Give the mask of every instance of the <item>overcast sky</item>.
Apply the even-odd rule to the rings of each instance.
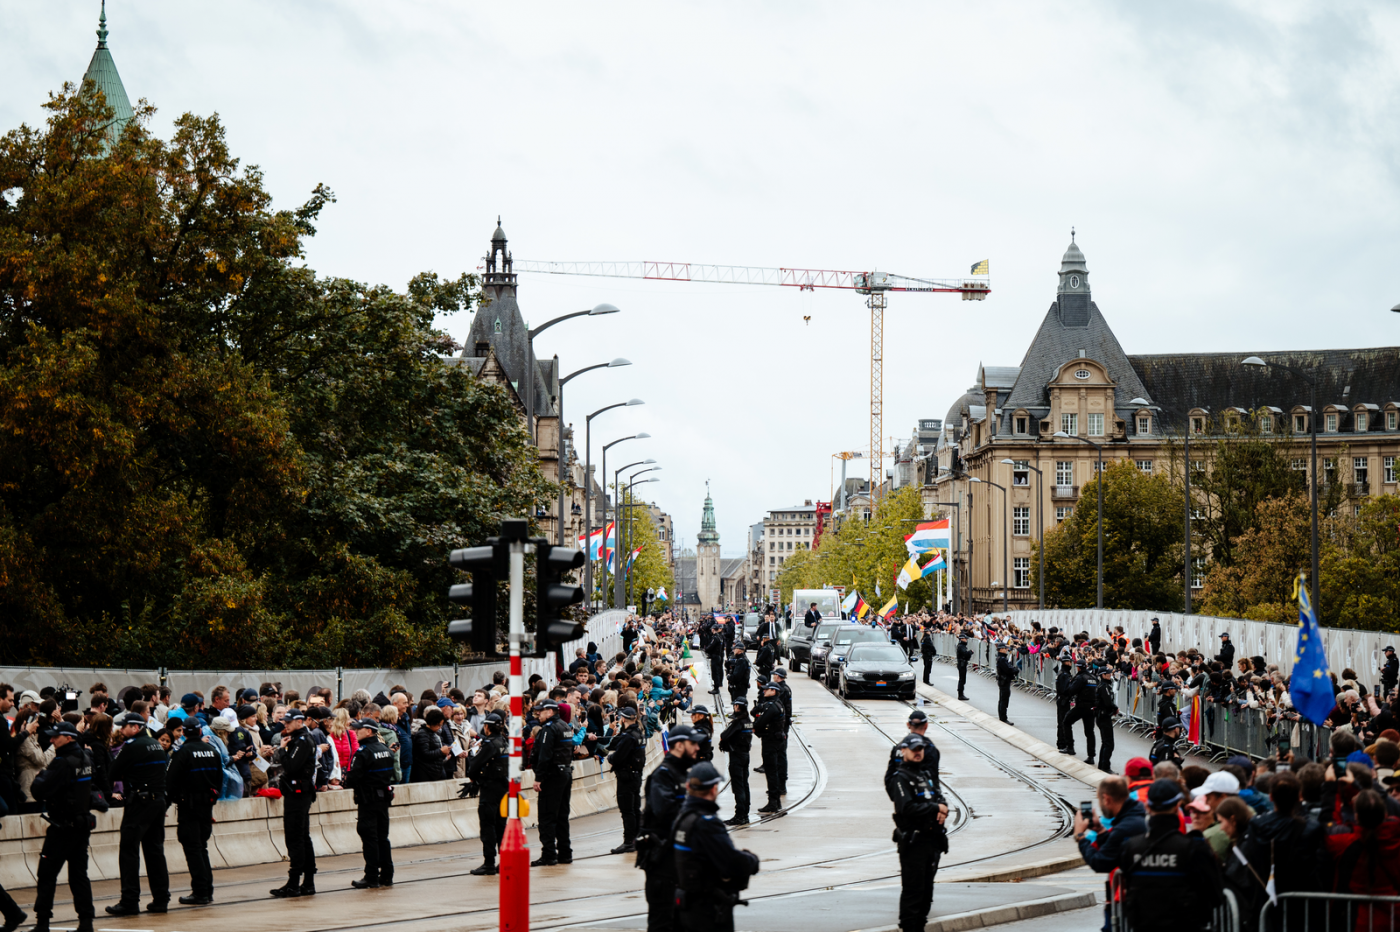
[[[320,273],[400,286],[422,269],[450,275],[479,266],[499,213],[517,259],[679,260],[702,263],[889,271],[919,277],[959,277],[978,259],[991,260],[993,295],[981,304],[946,295],[892,295],[886,317],[885,435],[907,438],[919,417],[942,417],[983,363],[1016,366],[1054,295],[1055,275],[1073,225],[1088,262],[1095,299],[1128,353],[1378,346],[1400,343],[1400,188],[1400,4],[1375,2],[1217,2],[739,3],[195,2],[111,0],[109,44],[130,97],[157,105],[159,134],[183,111],[221,114],[234,153],[261,167],[278,206],[295,206],[321,181],[337,192],[307,258]],[[521,276],[520,303],[531,323],[608,300],[624,314],[558,325],[537,341],[540,355],[559,354],[566,370],[623,355],[634,367],[587,374],[569,385],[565,420],[634,395],[648,404],[596,418],[595,442],[645,430],[654,436],[612,450],[664,465],[653,494],[692,547],[710,478],[725,554],[742,552],[746,528],[767,510],[830,495],[832,453],[867,447],[869,314],[854,293],[540,276]],[[96,41],[97,0],[0,0],[0,130],[42,121],[45,95],[83,74]],[[440,324],[461,340],[471,323],[465,315]]]

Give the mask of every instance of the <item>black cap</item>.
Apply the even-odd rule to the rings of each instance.
[[[1392,646],[1386,646],[1382,651],[1387,653],[1394,652],[1395,648]]]
[[[368,729],[374,731],[378,730],[379,724],[373,720],[367,719],[351,722],[351,727],[356,730],[363,729]]]
[[[1182,727],[1181,722],[1178,718],[1171,716],[1164,719],[1161,726],[1163,731],[1167,731],[1176,728]]]
[[[785,668],[781,667],[775,667],[771,675],[781,677],[785,679],[787,678],[788,674]]]
[[[1179,689],[1178,685],[1172,681],[1165,681],[1161,687],[1163,691],[1174,691]]]
[[[305,711],[293,709],[288,711],[285,716],[285,721],[301,720],[305,720],[306,716]]]
[[[735,707],[741,707],[747,708],[749,703],[747,698],[743,696],[739,696],[732,699],[732,705]]]
[[[711,714],[710,710],[705,705],[696,705],[690,709],[690,715],[701,715],[710,716]]]
[[[1180,787],[1176,782],[1165,779],[1158,779],[1153,782],[1148,789],[1147,798],[1149,807],[1159,811],[1164,810],[1181,801],[1184,795]]]
[[[115,718],[113,723],[115,727],[119,729],[129,724],[145,726],[145,719],[139,714],[132,712],[126,712],[119,715]]]
[[[928,744],[922,736],[915,734],[909,734],[896,745],[898,750],[911,749],[923,750]]]
[[[558,703],[552,699],[546,698],[534,704],[533,709],[537,711],[544,710],[558,710]]]
[[[996,650],[1000,651],[1009,649],[1007,644],[1004,642],[998,642],[996,646]]]
[[[240,701],[245,702],[255,701],[258,697],[258,691],[255,689],[250,687],[244,689],[240,692],[238,697]]]
[[[503,717],[497,712],[488,712],[483,718],[483,724],[501,725],[504,724]]]
[[[66,721],[61,721],[48,728],[45,732],[46,736],[51,739],[60,736],[66,736],[74,738],[79,738],[80,734],[74,725]]]
[[[687,782],[693,785],[704,787],[710,787],[721,783],[723,778],[713,764],[708,761],[701,761],[690,768],[687,778]]]
[[[629,720],[636,720],[638,717],[638,713],[636,709],[630,706],[620,709],[618,713],[619,717]]]
[[[695,742],[698,738],[696,730],[689,725],[681,723],[670,728],[666,733],[668,741],[673,742],[679,740],[683,740]]]
[[[921,709],[916,708],[910,711],[907,721],[913,723],[923,723],[928,721],[928,715]]]
[[[1220,638],[1224,639],[1228,639],[1230,636],[1228,632],[1224,632],[1219,635]]]
[[[968,636],[965,632],[958,635],[958,640],[967,640]]]

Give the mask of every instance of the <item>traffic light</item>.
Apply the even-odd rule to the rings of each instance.
[[[472,582],[453,585],[449,590],[448,597],[451,602],[471,605],[472,618],[449,621],[447,633],[454,641],[470,643],[473,651],[489,655],[497,655],[497,581],[500,562],[497,552],[498,540],[490,537],[487,545],[454,550],[449,557],[449,564],[455,569],[471,573]]]
[[[584,632],[583,625],[562,618],[559,613],[561,609],[584,600],[583,587],[562,583],[562,575],[584,565],[584,553],[574,548],[551,546],[547,540],[537,539],[535,543],[537,557],[536,574],[537,588],[535,633],[536,637],[535,657],[542,658],[551,650],[567,642],[582,637]]]

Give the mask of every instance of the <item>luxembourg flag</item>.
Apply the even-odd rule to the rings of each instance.
[[[660,601],[664,601],[668,600],[668,596],[664,587],[661,587],[656,590],[655,600]]]
[[[911,554],[922,553],[942,549],[951,549],[951,537],[950,520],[946,518],[938,521],[928,522],[918,524],[913,533],[905,537],[905,545]]]
[[[947,569],[947,563],[941,551],[927,564],[920,570],[920,578],[928,576],[935,572]]]

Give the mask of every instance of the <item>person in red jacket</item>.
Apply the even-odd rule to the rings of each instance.
[[[1379,897],[1400,896],[1400,818],[1388,817],[1384,799],[1374,789],[1357,792],[1355,783],[1338,781],[1334,815],[1343,831],[1325,836],[1325,843],[1334,867],[1334,892]],[[1358,931],[1393,927],[1397,917],[1396,903],[1364,903],[1357,904],[1354,928]],[[1343,824],[1341,816],[1348,803],[1353,814],[1353,822]]]

